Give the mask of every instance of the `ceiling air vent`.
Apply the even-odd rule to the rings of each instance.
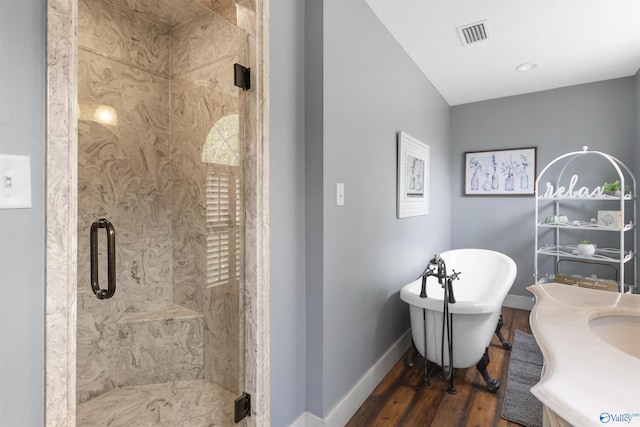
[[[488,39],[488,33],[486,23],[486,19],[482,21],[460,27],[456,28],[460,39],[463,46],[474,44],[481,41]]]

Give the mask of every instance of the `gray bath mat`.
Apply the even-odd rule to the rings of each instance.
[[[516,329],[515,337],[510,357],[505,395],[502,408],[501,417],[510,421],[515,422],[527,427],[542,427],[542,404],[530,393],[530,388],[539,381],[543,363],[543,356],[533,336]]]

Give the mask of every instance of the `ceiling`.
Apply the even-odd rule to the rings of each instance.
[[[365,0],[381,21],[449,104],[455,105],[579,84],[635,75],[640,67],[640,0]],[[456,29],[483,21],[488,38],[474,43],[463,45]],[[517,71],[516,67],[526,63],[536,63],[536,67],[529,71]]]

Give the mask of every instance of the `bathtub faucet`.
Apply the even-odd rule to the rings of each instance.
[[[444,261],[439,255],[435,255],[429,262],[425,270],[421,276],[422,280],[422,284],[421,289],[420,298],[426,298],[427,296],[426,286],[427,278],[431,276],[437,277],[439,284],[444,285],[446,278],[446,269]]]
[[[429,265],[423,277],[422,290],[421,297],[426,298],[426,278],[429,276],[434,276],[438,278],[438,281],[442,288],[447,287],[446,292],[448,295],[448,302],[452,304],[456,302],[453,291],[452,281],[459,279],[460,272],[453,270],[453,274],[448,276],[445,262],[440,255],[435,255],[430,261]]]

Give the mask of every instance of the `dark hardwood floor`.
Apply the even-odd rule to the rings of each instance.
[[[412,368],[404,365],[404,355],[381,382],[347,424],[346,427],[399,426],[444,427],[501,427],[520,426],[499,417],[505,393],[510,351],[504,349],[494,334],[489,350],[490,363],[488,367],[489,374],[500,382],[500,388],[495,394],[487,391],[485,382],[475,367],[455,370],[454,385],[457,391],[456,396],[446,393],[447,383],[431,375],[429,387],[422,387],[424,365],[422,357],[418,359]],[[517,329],[531,334],[529,323],[529,311],[514,309],[505,307],[502,311],[504,324],[502,331],[505,338],[512,342]]]

